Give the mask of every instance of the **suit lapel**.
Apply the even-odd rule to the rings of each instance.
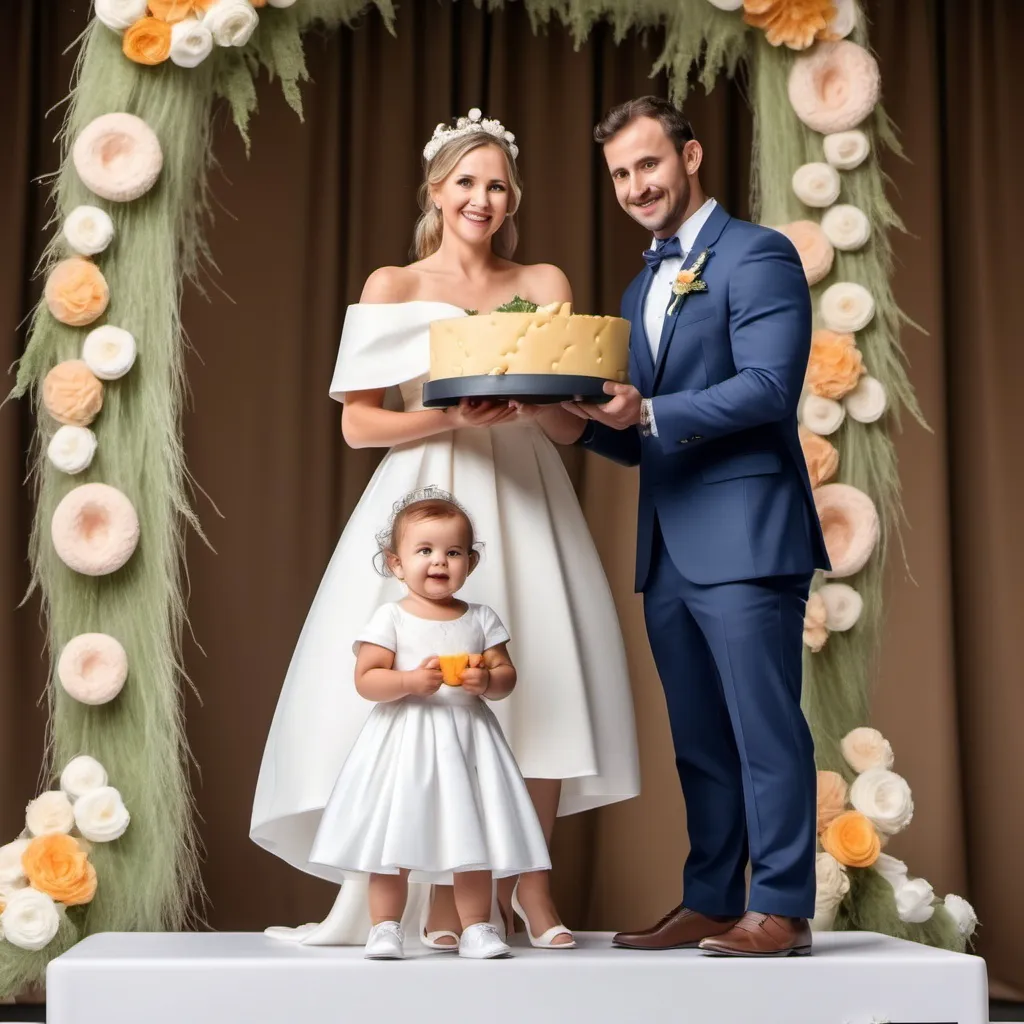
[[[653,281],[653,272],[647,268],[635,292],[636,297],[631,319],[637,330],[638,339],[639,343],[633,346],[636,356],[637,364],[643,379],[649,384],[654,378],[654,367],[644,314],[646,300]]]
[[[731,218],[721,205],[716,206],[699,232],[689,253],[683,263],[683,269],[690,268],[703,250],[712,246],[718,239],[727,223]],[[654,372],[652,391],[657,388],[664,369],[668,351],[676,337],[678,324],[686,308],[686,299],[672,316],[666,313],[663,325]],[[675,295],[670,295],[665,306],[670,304]]]

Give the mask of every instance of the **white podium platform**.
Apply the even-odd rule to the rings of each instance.
[[[642,952],[611,948],[609,933],[578,933],[579,948],[560,951],[535,950],[515,939],[513,958],[471,962],[450,954],[425,950],[402,961],[366,961],[358,947],[303,947],[252,933],[107,933],[90,936],[49,964],[47,975],[47,1024],[322,1024],[458,1024],[467,1020],[484,1024],[827,1024],[988,1024],[988,993],[984,960],[869,933],[816,934],[814,956],[778,959],[714,958],[693,950]]]

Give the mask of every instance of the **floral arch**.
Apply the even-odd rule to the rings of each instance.
[[[25,830],[0,849],[0,998],[43,979],[47,962],[91,931],[175,930],[186,926],[200,884],[182,706],[183,536],[198,523],[189,505],[181,436],[184,344],[179,312],[183,284],[207,254],[203,237],[212,104],[226,98],[242,136],[256,107],[254,78],[263,70],[279,80],[290,105],[300,114],[304,30],[348,26],[368,7],[364,0],[94,0],[96,14],[82,40],[54,192],[55,228],[44,258],[45,294],[35,311],[12,397],[29,396],[38,414],[34,450],[35,515],[30,549],[34,583],[43,593],[50,653],[48,787],[28,803]],[[891,294],[889,230],[901,226],[884,193],[878,150],[898,147],[880,102],[879,73],[856,0],[631,0],[523,0],[535,27],[558,19],[581,46],[598,20],[610,21],[619,40],[632,30],[661,26],[666,43],[651,72],[666,71],[671,98],[681,103],[695,62],[705,89],[746,65],[754,117],[752,204],[755,220],[787,232],[801,254],[815,304],[815,332],[800,416],[804,449],[835,569],[830,579],[816,581],[805,623],[805,705],[819,753],[818,927],[872,930],[963,950],[975,925],[970,907],[954,895],[942,900],[881,849],[888,837],[909,823],[913,804],[886,740],[869,727],[869,691],[882,618],[882,573],[886,548],[900,514],[899,482],[890,430],[901,409],[919,416],[898,348],[900,313]],[[389,0],[376,0],[378,13],[393,27]]]

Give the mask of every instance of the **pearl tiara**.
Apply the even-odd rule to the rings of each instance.
[[[515,143],[515,136],[510,132],[496,119],[485,119],[480,108],[472,108],[465,117],[459,117],[454,128],[441,123],[436,126],[432,137],[423,150],[423,156],[429,163],[445,144],[456,138],[479,132],[484,132],[507,143],[513,159],[517,159],[519,151]]]

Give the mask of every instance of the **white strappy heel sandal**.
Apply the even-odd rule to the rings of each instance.
[[[534,936],[527,916],[518,899],[518,880],[512,892],[511,901],[512,907],[515,913],[524,923],[530,944],[535,948],[554,949],[571,949],[577,947],[572,931],[560,924],[551,927],[539,936]],[[554,939],[560,935],[568,935],[572,941],[564,943],[554,943]]]

